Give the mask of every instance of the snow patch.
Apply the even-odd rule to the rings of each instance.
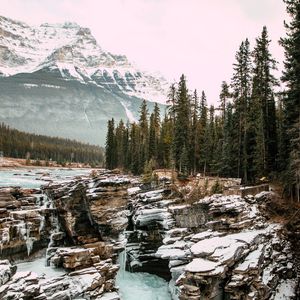
[[[133,114],[129,109],[127,105],[126,105],[124,101],[120,101],[121,105],[124,107],[126,114],[127,117],[130,122],[132,123],[136,122],[136,120]]]

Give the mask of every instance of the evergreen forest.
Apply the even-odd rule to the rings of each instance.
[[[287,35],[279,41],[285,52],[284,70],[281,78],[276,78],[277,63],[270,52],[270,41],[267,28],[263,27],[261,34],[257,38],[252,48],[248,39],[242,41],[236,53],[230,82],[223,81],[220,86],[218,106],[208,105],[205,92],[191,91],[187,86],[187,79],[183,74],[177,83],[172,84],[169,91],[166,110],[162,112],[157,105],[149,112],[145,101],[141,104],[138,122],[125,124],[122,119],[116,124],[114,119],[108,121],[105,155],[107,169],[121,168],[134,174],[142,174],[157,168],[171,168],[177,170],[182,177],[198,173],[227,177],[241,177],[244,184],[256,184],[263,178],[279,181],[283,185],[286,196],[300,201],[300,37],[300,0],[285,0],[287,10],[291,18],[289,24],[285,24]]]
[[[50,161],[50,160],[55,161],[60,164],[64,164],[68,162],[73,162],[88,163],[94,165],[103,163],[104,157],[103,149],[101,147],[82,143],[74,140],[46,136],[27,133],[12,128],[2,123],[0,125],[0,149],[5,157],[22,158]]]

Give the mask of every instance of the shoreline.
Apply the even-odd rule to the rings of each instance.
[[[47,165],[46,166],[46,161],[41,160],[39,165],[33,164],[35,163],[27,164],[26,163],[26,159],[17,158],[5,157],[0,157],[0,171],[2,170],[17,169],[92,169],[101,169],[101,167],[92,167],[89,165],[81,163],[72,163],[68,164],[65,166],[55,163],[57,162],[52,162]],[[33,163],[36,160],[32,160]]]

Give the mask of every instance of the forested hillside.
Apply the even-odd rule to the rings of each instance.
[[[2,123],[0,125],[0,151],[2,151],[5,156],[17,158],[23,158],[39,160],[56,161],[59,163],[73,162],[77,162],[95,164],[101,164],[103,161],[103,151],[100,147],[79,142],[72,140],[26,133],[12,128]]]
[[[299,200],[300,178],[300,40],[300,2],[286,0],[287,9],[293,21],[287,26],[287,37],[282,39],[281,43],[285,50],[285,71],[282,79],[286,87],[284,92],[278,93],[276,87],[281,83],[274,75],[277,63],[273,58],[269,50],[270,40],[265,26],[252,49],[247,38],[242,42],[235,56],[231,83],[222,82],[218,107],[208,106],[204,90],[199,96],[196,90],[191,93],[186,84],[186,79],[183,74],[178,83],[171,86],[168,98],[168,107],[162,118],[158,107],[156,106],[150,116],[145,102],[141,105],[139,123],[126,124],[122,122],[115,124],[113,119],[109,121],[106,143],[106,163],[108,168],[120,167],[135,174],[141,174],[155,168],[174,168],[185,176],[199,172],[229,177],[241,177],[244,184],[257,183],[262,177],[279,180],[283,183],[286,195]]]

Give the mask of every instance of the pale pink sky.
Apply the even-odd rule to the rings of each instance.
[[[74,21],[85,27],[89,27],[102,48],[116,54],[124,54],[144,70],[159,71],[170,81],[178,80],[182,72],[187,75],[189,89],[206,90],[209,103],[217,103],[222,80],[230,81],[235,54],[242,40],[248,37],[252,47],[256,38],[260,33],[265,24],[268,28],[270,37],[272,41],[271,48],[273,54],[277,60],[282,61],[283,57],[283,50],[278,44],[279,38],[285,34],[283,20],[287,18],[285,11],[285,6],[282,0],[0,0],[0,15],[20,20],[36,25],[46,22],[53,23],[68,21]]]

